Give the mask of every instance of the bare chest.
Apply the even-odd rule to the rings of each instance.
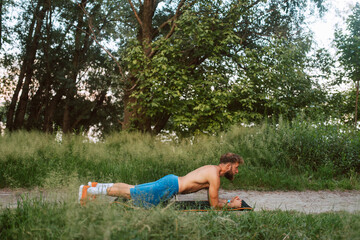
[[[192,181],[188,179],[184,178],[179,178],[179,193],[185,194],[188,193],[196,192],[202,189],[206,189],[209,188],[209,183],[207,182],[203,183],[195,181]]]

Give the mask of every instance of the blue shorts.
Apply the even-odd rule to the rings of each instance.
[[[136,206],[150,207],[158,205],[161,202],[166,201],[170,199],[177,194],[179,190],[178,177],[172,174],[164,177],[154,182],[137,185],[133,188],[130,189],[131,198]]]

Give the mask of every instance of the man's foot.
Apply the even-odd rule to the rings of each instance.
[[[88,186],[92,187],[96,187],[98,183],[96,182],[88,182]]]
[[[98,183],[96,182],[88,182],[88,186],[91,187],[96,187]],[[92,195],[91,200],[95,200],[96,199],[96,195]]]
[[[90,186],[86,185],[81,185],[79,189],[79,201],[82,206],[84,206],[86,202],[86,198],[88,197],[87,191]]]

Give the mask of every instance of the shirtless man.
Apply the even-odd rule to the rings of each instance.
[[[239,165],[244,163],[243,159],[239,155],[232,153],[226,153],[220,157],[220,161],[219,165],[209,165],[203,166],[193,171],[182,177],[178,177],[174,175],[168,175],[154,182],[137,185],[131,185],[124,183],[103,183],[89,182],[88,185],[81,185],[79,191],[79,199],[82,205],[90,195],[99,195],[99,194],[117,197],[120,197],[133,200],[135,205],[147,207],[155,206],[162,202],[170,199],[177,194],[184,194],[196,192],[202,189],[208,189],[209,202],[212,207],[219,208],[228,207],[232,208],[241,207],[241,199],[237,196],[230,200],[219,199],[220,177],[224,176],[230,180],[233,180],[235,174],[237,174]]]

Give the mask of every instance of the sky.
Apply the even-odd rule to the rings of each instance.
[[[332,49],[334,53],[335,51],[333,45],[332,47],[332,42],[334,38],[334,32],[337,27],[343,29],[345,28],[346,18],[351,14],[351,10],[355,5],[356,3],[360,3],[360,0],[326,0],[327,4],[328,10],[321,19],[317,17],[319,16],[314,15],[308,19],[309,27],[314,33],[314,37],[317,43],[317,47],[323,47],[328,49]]]

